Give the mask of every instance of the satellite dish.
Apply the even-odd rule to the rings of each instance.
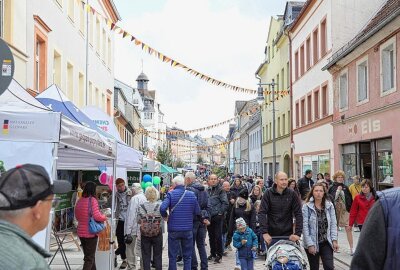
[[[9,47],[6,42],[2,39],[0,37],[0,63],[1,67],[0,80],[0,95],[6,90],[7,90],[13,78],[15,65],[14,59],[11,51]]]

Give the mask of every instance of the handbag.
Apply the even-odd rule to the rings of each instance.
[[[97,234],[105,229],[106,227],[104,223],[105,222],[97,222],[93,217],[92,212],[92,208],[91,201],[92,197],[89,197],[89,232],[92,234]]]

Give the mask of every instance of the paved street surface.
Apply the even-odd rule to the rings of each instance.
[[[335,253],[335,269],[340,270],[348,270],[351,260],[350,251],[347,242],[346,236],[344,230],[339,232],[339,237],[340,253]],[[72,270],[82,269],[83,255],[82,251],[77,251],[77,246],[73,243],[64,244],[65,250]],[[222,263],[218,264],[209,263],[209,269],[222,270],[234,269],[235,263],[234,255],[234,251],[230,251],[227,256],[223,257]],[[58,254],[52,264],[50,269],[58,270],[65,269],[61,256]],[[165,244],[163,255],[163,269],[168,269],[168,260],[167,245]],[[260,258],[255,261],[255,269],[264,269],[264,260]],[[358,241],[359,232],[354,232],[353,235],[355,245]],[[54,253],[55,247],[50,250]],[[183,269],[182,265],[177,268]],[[321,267],[322,270],[322,264]]]

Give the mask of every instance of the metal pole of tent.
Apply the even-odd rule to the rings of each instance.
[[[112,196],[112,205],[111,218],[111,222],[110,243],[109,265],[109,270],[110,270],[114,269],[114,265],[113,267],[114,262],[113,258],[114,254],[114,239],[115,221],[114,223],[115,215],[115,211],[114,213],[115,205],[115,192],[116,188],[115,184],[115,180],[113,181]],[[116,161],[114,158],[113,163],[113,174],[114,180],[116,177]]]

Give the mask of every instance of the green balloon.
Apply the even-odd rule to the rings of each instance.
[[[154,176],[153,179],[153,184],[155,185],[159,185],[161,181],[160,177],[156,176]]]
[[[146,187],[146,182],[142,181],[141,184],[141,186],[144,190]]]
[[[149,187],[153,186],[153,183],[149,182],[146,182],[145,185],[145,189]]]

